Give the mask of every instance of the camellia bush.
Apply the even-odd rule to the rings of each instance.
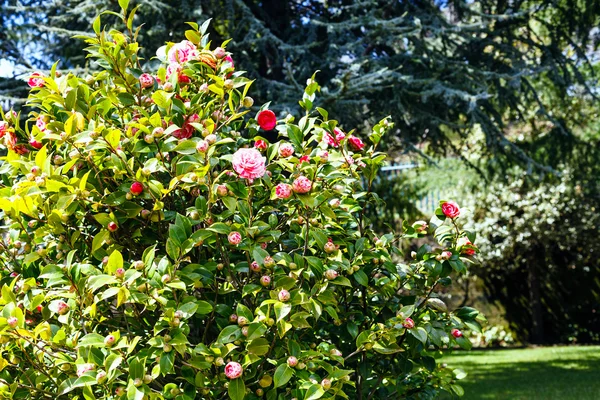
[[[20,399],[205,399],[434,398],[442,392],[463,394],[456,382],[465,374],[437,362],[443,348],[471,346],[461,331],[480,328],[481,315],[473,309],[448,310],[435,291],[466,270],[466,262],[476,253],[471,233],[462,230],[457,204],[445,201],[430,224],[421,221],[403,227],[403,233],[375,236],[363,214],[367,204],[378,200],[369,190],[386,156],[376,151],[382,137],[393,124],[386,119],[375,125],[367,140],[345,131],[323,109],[312,107],[319,85],[311,78],[300,101],[305,115],[280,119],[266,105],[256,110],[247,92],[252,83],[238,70],[224,43],[212,50],[204,26],[191,23],[185,40],[157,49],[162,66],[153,72],[142,71],[132,13],[121,0],[126,32],[102,29],[100,17],[92,25],[97,36],[86,39],[89,55],[99,65],[99,72],[84,78],[52,71],[30,76],[29,124],[18,126],[19,115],[7,111],[0,125],[1,143],[8,149],[0,167],[2,182],[0,202],[4,232],[1,239],[2,282],[0,305],[0,397]],[[405,260],[398,248],[403,240],[424,236],[433,231],[440,247],[424,246]],[[273,130],[281,140],[270,144],[264,132]]]

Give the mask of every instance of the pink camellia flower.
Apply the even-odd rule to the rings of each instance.
[[[174,74],[178,75],[178,82],[181,83],[188,83],[190,82],[190,78],[184,74],[182,72],[182,68],[181,64],[174,63],[167,65],[166,74],[166,79],[169,80],[170,76]]]
[[[241,242],[242,238],[241,234],[239,232],[235,231],[234,231],[230,233],[229,232],[228,239],[229,243],[233,245],[237,245]]]
[[[455,328],[451,330],[452,337],[459,338],[463,336],[462,332],[458,329]]]
[[[28,80],[28,85],[32,88],[39,88],[44,86],[45,84],[44,79],[45,75],[39,72],[35,72],[30,75],[30,76]]]
[[[6,121],[0,121],[0,140],[5,135],[8,130],[9,125],[8,124]]]
[[[7,323],[11,328],[15,328],[18,324],[18,319],[15,317],[11,317],[7,318]]]
[[[259,150],[266,150],[268,146],[268,144],[263,140],[259,140],[261,139],[257,140],[256,140],[254,144],[254,148],[258,149]]]
[[[443,203],[441,207],[443,212],[445,216],[452,219],[458,217],[460,214],[460,209],[457,203],[453,201],[448,201]]]
[[[340,142],[345,138],[345,133],[340,129],[335,127],[334,131],[335,137],[328,133],[326,133],[322,136],[328,145],[333,147],[336,148],[338,147]]]
[[[292,190],[292,189],[291,185],[284,183],[279,183],[275,188],[275,195],[280,199],[287,199],[291,196]]]
[[[225,49],[221,47],[217,47],[213,52],[214,56],[219,59],[223,58],[227,55]]]
[[[287,290],[283,289],[278,293],[278,297],[279,301],[284,302],[285,302],[289,301],[291,296],[289,292]]]
[[[281,143],[279,149],[279,156],[285,158],[289,157],[294,154],[294,148],[292,144],[288,143]]]
[[[241,148],[234,153],[232,162],[234,170],[238,174],[240,178],[251,179],[259,178],[265,175],[266,169],[265,162],[266,164],[266,157],[265,159],[257,149]]]
[[[148,88],[153,86],[154,84],[154,79],[151,74],[145,73],[141,75],[140,75],[139,79],[140,85],[142,88]]]
[[[295,179],[292,185],[292,190],[296,193],[301,193],[299,194],[307,193],[311,190],[312,186],[312,181],[307,178],[304,176],[299,176],[299,177]]]
[[[47,125],[45,120],[43,116],[39,115],[36,121],[36,125],[41,132],[45,132],[47,129]]]
[[[230,64],[230,69],[231,67],[232,71],[227,74],[227,78],[231,77],[233,73],[233,69],[234,71],[235,70],[235,66],[234,61],[230,55],[228,55],[223,58],[223,60],[226,62]]]
[[[57,309],[58,307],[58,314],[62,315],[66,314],[69,310],[69,308],[68,304],[63,301],[59,301],[58,304]]]
[[[207,150],[209,146],[208,142],[205,140],[201,140],[197,143],[196,150],[201,153],[205,153]]]
[[[86,373],[87,372],[92,371],[95,369],[95,365],[91,363],[84,363],[86,364],[81,364],[77,365],[77,376],[80,377]]]
[[[198,58],[198,52],[196,46],[191,42],[187,40],[184,40],[179,43],[174,44],[170,49],[168,53],[168,61],[171,63],[184,63]]]
[[[299,164],[301,164],[305,162],[309,163],[310,157],[307,155],[303,155],[305,156],[300,157],[299,162]]]
[[[409,329],[410,329],[414,328],[415,324],[413,320],[410,318],[406,318],[402,324],[404,328]]]
[[[237,362],[229,362],[225,367],[224,371],[227,378],[232,379],[236,379],[242,376],[243,370],[242,365]]]
[[[360,151],[365,147],[365,143],[359,138],[354,136],[350,136],[348,139],[348,142],[352,148],[356,151]]]
[[[267,109],[260,112],[257,117],[257,122],[260,127],[264,130],[269,131],[275,128],[277,121],[276,116],[273,111]]]

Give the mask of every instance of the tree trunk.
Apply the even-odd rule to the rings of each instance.
[[[538,271],[535,263],[530,263],[528,271],[528,281],[530,293],[530,304],[531,308],[532,324],[530,338],[530,342],[536,344],[540,344],[544,342],[543,314],[540,293],[539,271]]]

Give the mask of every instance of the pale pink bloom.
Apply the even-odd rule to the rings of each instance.
[[[312,181],[307,178],[304,176],[299,176],[299,177],[295,179],[292,185],[292,190],[297,193],[306,193],[310,191],[312,187]]]
[[[286,158],[289,157],[294,154],[294,148],[292,144],[288,143],[281,143],[279,149],[279,153],[280,157]]]
[[[170,49],[168,53],[168,61],[171,63],[184,63],[198,58],[198,52],[196,47],[191,41],[184,40],[179,43],[174,44]]]
[[[247,148],[241,148],[234,153],[232,163],[234,169],[239,176],[239,177],[247,179],[255,179],[264,176],[266,169],[266,158],[262,156],[259,150]]]
[[[80,377],[86,373],[87,372],[92,371],[95,369],[95,365],[91,363],[84,363],[86,364],[81,364],[77,365],[77,376]]]
[[[228,238],[229,243],[233,245],[236,245],[240,243],[242,239],[242,237],[240,233],[236,231],[232,231],[234,232],[229,233]]]
[[[140,86],[143,88],[148,88],[153,86],[154,84],[154,79],[150,74],[146,73],[143,73],[139,78]]]
[[[278,293],[278,297],[279,301],[284,302],[286,302],[290,300],[290,294],[287,290],[283,289]]]
[[[292,189],[291,185],[285,183],[281,183],[276,186],[275,191],[277,198],[282,199],[286,199],[290,197],[291,195]]]
[[[197,143],[196,150],[199,152],[203,153],[207,150],[209,145],[207,141],[205,140],[201,140]]]
[[[242,365],[237,362],[229,362],[225,367],[225,374],[227,378],[232,379],[236,379],[242,376],[243,370]]]

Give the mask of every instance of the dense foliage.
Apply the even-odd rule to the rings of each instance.
[[[598,235],[600,201],[598,181],[580,181],[576,172],[565,168],[560,178],[549,178],[540,183],[522,176],[509,184],[493,184],[483,193],[474,196],[474,206],[479,210],[474,228],[480,233],[479,243],[483,251],[481,268],[474,272],[483,279],[492,300],[499,300],[506,310],[506,318],[520,338],[533,343],[599,342],[600,321],[597,314],[600,303],[600,283],[597,278],[600,272]]]
[[[318,69],[323,89],[319,104],[329,110],[332,116],[367,134],[383,114],[399,116],[387,145],[415,151],[414,145],[426,143],[439,153],[450,152],[475,129],[482,129],[486,137],[486,146],[493,154],[505,153],[531,167],[544,168],[543,164],[536,163],[514,138],[506,137],[507,121],[518,120],[526,124],[532,114],[536,116],[536,125],[552,125],[552,136],[565,139],[576,123],[570,99],[574,93],[586,93],[588,85],[595,88],[595,80],[586,73],[591,69],[586,57],[596,44],[593,30],[598,24],[600,1],[596,0],[488,0],[418,1],[376,0],[284,1],[278,0],[139,0],[141,18],[146,26],[140,37],[146,63],[154,54],[152,50],[184,29],[185,15],[194,20],[215,19],[210,32],[221,40],[232,37],[231,49],[241,55],[238,67],[248,71],[250,78],[257,79],[256,98],[261,102],[272,101],[275,112],[298,110],[297,95],[305,81]],[[60,68],[98,68],[84,59],[79,45],[69,40],[71,35],[89,31],[90,22],[108,3],[82,0],[51,2],[40,0],[4,0],[0,20],[0,55],[20,66],[49,69],[54,60],[61,59]],[[15,82],[7,81],[1,94],[13,98],[19,97]],[[117,12],[118,6],[114,1],[109,5]]]
[[[304,111],[300,119],[290,115],[279,121],[266,103],[254,117],[245,119],[254,100],[246,95],[252,82],[236,69],[237,59],[225,49],[226,42],[217,47],[208,42],[207,25],[190,24],[185,40],[158,48],[159,70],[142,69],[133,12],[120,0],[126,32],[103,29],[100,16],[93,23],[94,36],[86,39],[88,53],[101,70],[87,77],[55,71],[29,76],[31,113],[25,126],[19,124],[20,116],[11,111],[3,115],[0,132],[7,155],[2,158],[1,217],[4,222],[0,256],[2,265],[0,393],[7,398],[131,399],[258,398],[435,398],[442,392],[463,394],[456,381],[465,375],[436,362],[444,348],[471,347],[461,330],[479,330],[482,317],[472,308],[450,310],[435,294],[464,271],[476,251],[472,233],[462,230],[462,213],[455,202],[443,202],[431,223],[405,224],[401,234],[375,235],[362,218],[368,203],[374,201],[371,186],[386,156],[377,150],[381,137],[394,127],[388,119],[380,120],[364,142],[355,133],[342,131],[324,109],[312,107],[320,87],[311,77],[300,102]],[[432,231],[440,246],[424,246],[405,259],[397,248],[403,240],[425,236]],[[274,129],[279,140],[271,142],[262,136]]]

